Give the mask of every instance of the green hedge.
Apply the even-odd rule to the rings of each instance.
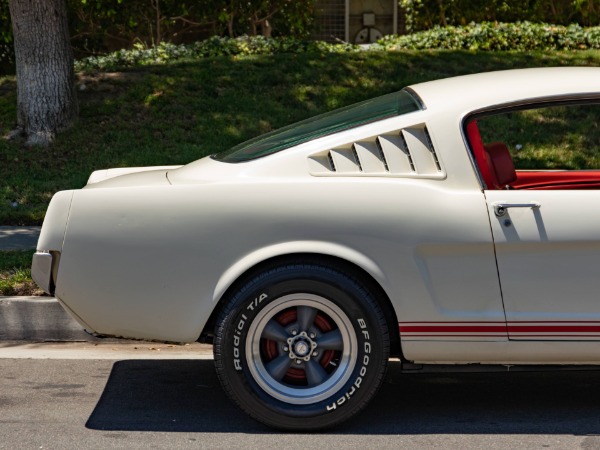
[[[268,38],[261,36],[245,36],[234,38],[214,36],[206,40],[188,44],[175,44],[163,42],[157,46],[147,48],[137,44],[133,50],[121,50],[101,56],[92,56],[76,61],[75,66],[76,71],[89,70],[101,70],[163,63],[181,60],[220,56],[290,53],[328,53],[332,52],[341,53],[359,51],[359,46],[347,44],[332,44],[320,41],[301,40],[293,38]]]
[[[515,50],[519,51],[574,50],[600,49],[600,27],[584,28],[578,25],[562,26],[524,22],[514,23],[495,23],[485,22],[461,27],[437,27],[433,29],[403,36],[387,36],[369,49],[378,51],[407,49],[412,50],[439,49],[459,50],[504,51]],[[146,47],[140,44],[129,50],[124,49],[101,56],[92,56],[76,61],[75,66],[76,71],[104,70],[165,63],[181,60],[192,60],[206,57],[290,53],[343,53],[360,51],[361,47],[350,44],[333,44],[320,41],[311,41],[286,37],[280,38],[268,38],[261,36],[244,36],[236,38],[214,36],[206,40],[188,44],[175,44],[164,42],[154,47]]]
[[[439,27],[409,35],[399,36],[387,36],[378,42],[379,47],[388,50],[410,49],[415,50],[434,49],[502,51],[515,50],[520,51],[573,50],[600,49],[600,27],[584,28],[576,24],[565,26],[525,22],[509,23],[499,23],[486,22],[459,27],[451,26]]]

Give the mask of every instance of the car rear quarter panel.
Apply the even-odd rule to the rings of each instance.
[[[438,180],[321,178],[305,180],[275,179],[270,181],[193,185],[82,190],[75,193],[61,258],[56,295],[95,332],[108,335],[182,342],[196,340],[221,294],[247,267],[279,252],[308,252],[326,253],[343,258],[351,258],[378,281],[391,299],[398,314],[405,320],[432,320],[448,317],[496,316],[503,313],[498,306],[499,293],[488,287],[497,279],[489,228],[465,226],[464,223],[487,223],[487,214],[481,193],[468,190],[446,191]]]

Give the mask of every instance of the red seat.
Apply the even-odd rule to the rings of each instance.
[[[488,161],[488,157],[484,149],[484,145],[475,120],[469,121],[466,126],[466,131],[470,145],[482,179],[486,189],[494,189],[494,177],[493,172]]]
[[[492,189],[504,189],[517,180],[517,176],[510,152],[505,144],[501,142],[493,142],[495,143],[485,144],[484,148],[492,177]]]

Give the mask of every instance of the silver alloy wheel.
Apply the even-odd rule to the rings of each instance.
[[[329,397],[339,390],[348,380],[356,364],[357,346],[356,334],[348,316],[330,300],[317,295],[301,293],[284,296],[272,301],[260,311],[250,325],[245,346],[249,370],[257,384],[267,393],[277,399],[290,404],[302,405],[316,403]],[[303,386],[295,385],[286,381],[285,377],[291,367],[304,371],[307,383]],[[277,342],[278,356],[269,361],[261,350],[261,344],[265,339]],[[275,318],[280,312],[296,308],[296,321],[282,326]],[[325,370],[319,362],[323,351],[334,350],[337,356],[334,364]],[[336,327],[330,331],[324,332],[315,325],[315,318],[319,315],[325,315]]]

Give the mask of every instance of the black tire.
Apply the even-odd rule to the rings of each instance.
[[[333,426],[346,420],[362,409],[376,393],[385,375],[389,353],[389,334],[384,316],[376,301],[359,280],[330,267],[312,264],[289,264],[262,273],[249,280],[229,298],[217,321],[214,350],[216,370],[223,387],[231,399],[252,417],[263,423],[280,429],[302,431],[321,429]]]

